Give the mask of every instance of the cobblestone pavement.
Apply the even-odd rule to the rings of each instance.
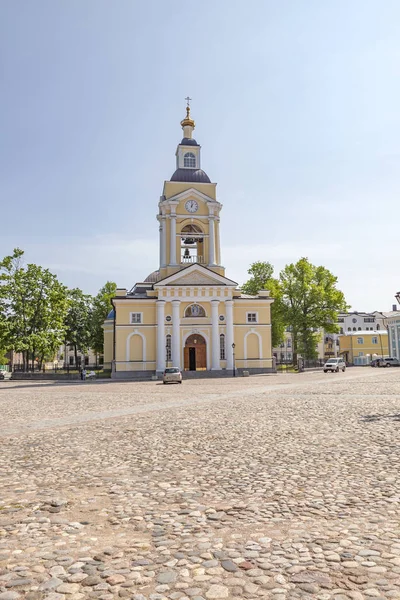
[[[400,598],[400,450],[400,369],[353,369],[343,374],[312,373],[215,380],[188,380],[181,386],[164,386],[157,383],[82,383],[70,384],[1,382],[0,389],[0,600],[64,600],[129,598],[136,600],[291,599],[358,600]]]

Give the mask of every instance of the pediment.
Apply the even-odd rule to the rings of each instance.
[[[174,281],[174,285],[216,285],[220,285],[220,283],[216,281],[216,279],[197,271],[186,275]]]
[[[212,271],[209,269],[200,265],[191,265],[185,269],[174,274],[155,284],[155,287],[167,286],[186,286],[194,285],[217,286],[226,285],[224,286],[236,287],[237,283]]]
[[[189,188],[169,198],[166,202],[175,202],[179,203],[180,201],[185,200],[191,198],[195,198],[206,203],[210,203],[217,206],[221,206],[219,202],[207,195],[194,188]]]

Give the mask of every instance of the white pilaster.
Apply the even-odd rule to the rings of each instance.
[[[170,265],[176,265],[176,214],[171,214],[170,237]]]
[[[233,300],[228,300],[225,302],[226,312],[226,351],[227,369],[233,370],[233,352],[232,345],[234,342],[233,314]]]
[[[157,349],[156,372],[163,372],[165,368],[166,364],[165,322],[165,301],[161,300],[156,300],[157,312]]]
[[[160,220],[160,266],[162,267],[166,266],[166,221],[164,216]]]
[[[212,352],[211,369],[214,370],[220,370],[220,351],[219,328],[219,317],[218,312],[219,300],[211,300],[211,308],[212,334],[211,339],[212,349],[211,347]]]
[[[172,303],[172,366],[175,367],[181,368],[181,353],[180,330],[180,300],[173,300]]]
[[[214,217],[210,216],[209,221],[209,265],[215,265],[215,230]]]

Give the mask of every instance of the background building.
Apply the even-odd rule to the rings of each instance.
[[[339,355],[343,357],[348,364],[361,365],[369,364],[374,358],[381,357],[386,357],[389,355],[388,348],[388,334],[385,328],[377,331],[366,330],[346,332],[338,336],[339,344]]]
[[[389,339],[389,350],[390,356],[400,359],[400,311],[397,310],[397,305],[393,305],[392,312],[384,313],[385,317],[385,326],[387,327]],[[400,302],[400,291],[395,296],[398,302]]]

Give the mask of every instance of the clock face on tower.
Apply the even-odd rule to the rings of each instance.
[[[196,200],[188,200],[185,204],[185,208],[187,211],[191,213],[195,213],[198,209],[198,204]]]

